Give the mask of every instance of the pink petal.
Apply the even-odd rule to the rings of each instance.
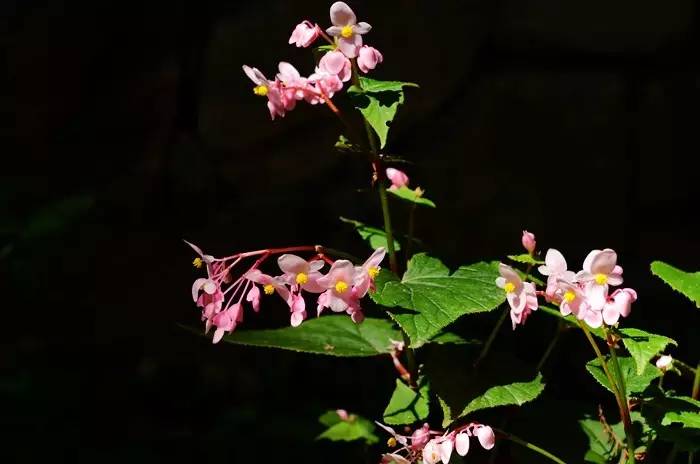
[[[589,283],[586,288],[586,297],[590,305],[593,310],[598,311],[602,310],[607,300],[607,285],[599,285],[595,283]]]
[[[338,48],[346,57],[351,59],[356,57],[360,48],[362,44],[362,39],[361,35],[354,35],[348,39],[341,37],[338,40]]]
[[[614,273],[609,275],[607,280],[608,284],[614,286],[618,286],[622,284],[624,280],[620,274],[616,274]]]
[[[589,310],[586,314],[585,318],[585,322],[592,328],[598,328],[602,326],[603,321],[602,312],[594,310]]]
[[[356,34],[364,34],[368,33],[371,29],[373,27],[369,24],[365,22],[361,22],[356,24],[353,28],[353,32]]]
[[[509,282],[513,283],[516,287],[516,294],[522,286],[522,281],[519,276],[514,269],[507,265],[499,262],[499,274],[503,277]]]
[[[567,270],[567,264],[565,259],[563,255],[557,249],[550,248],[547,252],[545,258],[545,262],[546,266],[540,266],[540,272],[545,275],[559,274]],[[545,269],[546,273],[542,271]]]
[[[212,341],[213,344],[217,344],[222,338],[225,333],[225,330],[220,328],[217,328],[214,333],[214,335]]]
[[[182,240],[191,247],[198,255],[203,256],[203,253],[201,249],[197,246],[185,240]]]
[[[299,273],[309,273],[309,263],[301,257],[291,254],[282,254],[278,259],[278,265],[281,270],[285,273],[292,274],[295,276]]]
[[[603,274],[608,275],[612,273],[616,265],[617,256],[616,252],[611,249],[605,249],[596,255],[591,262],[591,273],[596,274],[600,273]]]
[[[194,281],[194,282],[192,286],[192,293],[193,301],[197,303],[199,292],[199,291],[208,279],[204,278],[199,278]]]
[[[243,64],[242,68],[245,73],[249,78],[252,81],[257,85],[262,85],[267,84],[268,80],[265,77],[257,68],[253,68]]]
[[[319,271],[325,266],[325,262],[321,259],[317,259],[317,260],[310,261],[308,262],[309,266],[309,271],[312,272]]]
[[[299,72],[294,66],[287,62],[279,62],[278,67],[280,74],[289,80],[298,79],[301,77]]]
[[[356,16],[352,9],[344,2],[339,1],[332,4],[330,8],[330,18],[333,25],[342,27],[348,25],[352,25],[356,24]]]
[[[306,311],[296,311],[291,314],[290,322],[292,327],[298,327],[306,318]]]
[[[333,37],[337,37],[341,35],[342,30],[342,26],[332,26],[326,29],[327,34]]]
[[[252,305],[255,312],[258,312],[260,308],[260,292],[259,288],[254,284],[249,291],[246,296],[246,301],[251,302]]]
[[[441,442],[439,446],[440,450],[440,456],[443,463],[449,463],[450,459],[454,446],[453,440],[447,439]]]
[[[591,273],[591,266],[594,259],[601,251],[602,250],[592,250],[587,256],[584,261],[583,266],[583,271]]]
[[[469,437],[467,433],[461,432],[456,435],[455,440],[455,447],[457,452],[460,456],[464,456],[468,453],[469,449]]]
[[[620,316],[620,312],[617,309],[614,304],[606,304],[604,308],[602,313],[603,319],[606,324],[610,326],[614,325],[618,320]]]
[[[481,446],[487,450],[489,450],[493,448],[495,444],[495,435],[492,428],[489,426],[481,426],[476,430],[476,434],[481,445]]]
[[[338,281],[343,281],[350,285],[354,280],[354,275],[355,273],[354,266],[350,261],[344,260],[336,260],[331,267],[327,275],[317,280],[319,285],[327,289],[333,288]]]
[[[212,280],[210,279],[206,279],[206,281],[202,287],[204,291],[208,294],[212,295],[213,294],[217,291],[218,287],[216,283]]]

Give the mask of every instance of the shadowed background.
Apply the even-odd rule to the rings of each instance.
[[[216,345],[177,326],[198,324],[198,312],[189,298],[190,283],[198,276],[183,237],[216,255],[273,246],[320,243],[362,256],[369,251],[339,215],[379,225],[380,214],[365,161],[331,149],[342,127],[328,109],[301,104],[283,120],[271,122],[263,100],[255,97],[240,65],[249,64],[272,76],[279,60],[291,61],[304,75],[313,71],[312,53],[286,44],[294,25],[305,18],[327,26],[329,1],[197,2],[44,2],[29,0],[2,3],[6,69],[2,102],[10,117],[2,129],[4,163],[0,193],[0,284],[4,297],[1,429],[9,462],[59,461],[149,462],[170,460],[288,462],[375,462],[379,448],[367,454],[360,445],[315,442],[320,412],[341,407],[377,420],[391,393],[394,375],[389,359],[335,359],[226,345]],[[374,25],[365,41],[381,50],[386,60],[371,77],[416,82],[390,134],[387,153],[403,156],[410,164],[400,165],[439,207],[418,213],[417,234],[425,249],[452,266],[517,252],[522,228],[537,233],[539,247],[561,249],[577,270],[589,249],[611,247],[619,252],[627,283],[641,293],[628,325],[668,335],[681,343],[674,355],[697,362],[699,312],[648,273],[649,262],[660,258],[686,270],[698,269],[697,122],[700,91],[698,11],[694,1],[428,1],[349,2],[360,18]],[[547,411],[595,414],[598,402],[610,402],[581,366],[592,357],[577,333],[566,334],[546,368],[547,398],[523,409],[514,430],[577,462],[582,433],[548,422],[546,434],[536,428]],[[524,328],[499,334],[498,351],[510,355],[513,365],[537,363],[556,322],[536,313]],[[266,301],[260,316],[247,314],[245,328],[287,325],[286,308]],[[497,313],[459,320],[456,330],[484,339],[497,317]],[[536,457],[504,448],[498,462],[538,462]],[[405,231],[406,207],[396,204],[396,229]],[[498,413],[482,419],[500,423]]]

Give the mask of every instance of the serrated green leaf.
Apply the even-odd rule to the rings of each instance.
[[[579,421],[580,428],[588,438],[589,444],[589,449],[584,457],[585,462],[600,464],[607,464],[620,454],[620,449],[615,440],[604,428],[599,419],[587,418]],[[624,437],[624,428],[621,422],[610,427],[617,437]]]
[[[376,249],[381,247],[388,248],[386,234],[384,230],[375,227],[369,226],[359,221],[342,217],[340,217],[340,220],[345,223],[350,224],[353,226],[363,240],[367,241],[372,248],[376,250]],[[401,248],[400,243],[394,238],[394,249],[398,252]]]
[[[651,270],[653,274],[660,278],[675,290],[681,293],[695,303],[698,308],[700,308],[700,272],[686,272],[676,268],[666,263],[659,261],[654,261],[651,265]]]
[[[240,330],[225,336],[223,340],[229,343],[244,345],[285,349],[294,351],[345,357],[359,357],[372,356],[389,353],[391,349],[391,340],[401,340],[401,333],[394,328],[391,321],[383,319],[367,318],[360,324],[356,324],[346,315],[329,315],[305,321],[298,327],[287,327],[278,329],[258,330]]]
[[[419,387],[417,391],[412,389],[398,379],[396,381],[396,387],[386,408],[383,415],[383,420],[386,424],[397,425],[411,424],[417,421],[426,419],[429,414],[429,386],[427,381],[423,378],[418,381]]]
[[[667,337],[646,332],[642,330],[633,328],[626,328],[620,330],[623,336],[622,340],[626,348],[637,364],[637,375],[642,375],[646,367],[652,358],[663,351],[668,344],[678,345],[673,339]]]
[[[361,88],[354,85],[348,89],[348,93],[354,105],[361,113],[377,134],[382,148],[386,145],[390,124],[393,120],[400,104],[404,103],[404,87],[419,87],[414,83],[394,81],[381,81],[360,77]]]
[[[375,281],[377,291],[371,295],[372,299],[380,305],[391,308],[398,307],[406,309],[411,312],[394,312],[390,315],[404,330],[408,335],[414,348],[419,347],[429,341],[445,327],[463,315],[490,311],[496,309],[504,300],[504,294],[495,286],[495,280],[498,276],[496,263],[479,263],[461,267],[453,273],[437,259],[422,253],[413,256],[408,264],[408,268],[401,281],[390,272],[383,269]]]
[[[391,194],[403,200],[420,205],[435,208],[436,206],[434,202],[428,199],[423,196],[423,191],[416,189],[411,189],[406,186],[403,186],[397,189],[390,189],[386,191]]]
[[[338,415],[336,411],[328,411],[319,418],[320,422],[329,428],[318,436],[317,439],[327,439],[333,441],[348,441],[363,440],[369,445],[379,442],[378,437],[374,434],[375,428],[374,424],[370,421],[354,414],[349,415],[348,420],[342,420]]]
[[[700,402],[688,397],[674,396],[657,389],[654,396],[645,400],[641,410],[647,422],[661,440],[674,443],[679,449],[692,452],[700,450],[700,432],[698,428],[679,426],[685,422],[688,415],[688,421],[692,426],[694,415],[700,414]]]
[[[653,366],[645,370],[644,374],[638,375],[635,361],[630,357],[618,357],[621,372],[624,379],[628,397],[634,393],[641,393],[648,388],[653,380],[661,376],[661,372],[657,367]],[[611,385],[602,367],[597,358],[586,364],[586,368],[593,377],[604,387],[612,393]],[[619,384],[619,380],[616,376],[615,371],[609,358],[606,360],[608,368],[616,383]]]
[[[685,428],[700,429],[700,413],[688,411],[677,412],[673,411],[665,414],[662,420],[662,425],[668,425],[676,423],[680,423]]]
[[[523,382],[513,383],[508,385],[496,386],[490,388],[483,394],[473,399],[459,415],[460,418],[477,411],[490,408],[515,405],[520,406],[525,403],[532,401],[540,395],[544,389],[544,385],[541,374],[538,374],[536,378],[529,382]]]
[[[535,265],[545,264],[545,262],[541,260],[535,259],[532,255],[528,254],[521,254],[517,255],[508,255],[508,258],[513,261],[524,264]]]

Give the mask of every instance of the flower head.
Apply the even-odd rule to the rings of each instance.
[[[352,73],[350,60],[342,53],[338,50],[334,50],[326,53],[319,61],[318,68],[320,72],[338,76],[338,77],[342,82],[346,82],[350,80]]]
[[[379,273],[381,263],[386,255],[386,250],[382,247],[378,247],[372,254],[361,266],[355,267],[354,281],[353,282],[355,294],[358,298],[364,297],[370,289],[372,289],[374,284],[374,280]]]
[[[362,35],[370,31],[371,27],[368,23],[363,22],[357,23],[356,15],[346,3],[338,1],[333,4],[330,9],[330,16],[333,26],[327,29],[327,33],[335,38],[339,49],[343,54],[349,58],[355,58],[362,44]]]
[[[403,171],[393,168],[386,168],[386,174],[387,178],[391,181],[392,184],[389,189],[392,190],[398,189],[404,186],[407,186],[409,182],[409,178]]]
[[[673,360],[672,356],[668,355],[661,355],[657,360],[655,364],[657,368],[664,372],[668,371],[672,366],[673,362]]]
[[[619,289],[612,293],[607,299],[602,310],[602,315],[604,320],[607,325],[613,325],[617,323],[620,316],[625,317],[630,315],[632,303],[637,300],[637,295],[636,291],[630,288],[626,288],[622,289]]]
[[[383,62],[383,55],[376,49],[367,45],[363,45],[359,50],[357,60],[357,64],[361,71],[366,74],[371,70],[375,69],[378,64]]]
[[[319,27],[306,20],[304,20],[295,27],[289,39],[289,44],[295,44],[296,46],[305,48],[310,46],[318,37],[320,33]]]
[[[257,95],[267,97],[268,101],[267,105],[273,120],[276,116],[285,117],[286,108],[289,104],[285,105],[284,97],[278,81],[270,81],[256,68],[243,65],[243,70],[255,85],[253,92]]]
[[[499,268],[500,277],[496,279],[496,284],[506,292],[506,298],[511,309],[510,314],[514,329],[519,324],[523,324],[532,311],[537,310],[538,306],[535,287],[532,283],[522,281],[514,269],[507,265],[500,263]]]
[[[320,293],[326,290],[322,287],[316,282],[323,276],[320,272],[325,263],[321,260],[307,261],[300,257],[292,254],[283,254],[278,259],[278,264],[283,273],[282,278],[288,285],[295,286],[312,293]]]
[[[589,283],[591,286],[587,288],[587,293],[591,307],[597,310],[602,310],[605,303],[609,285],[616,286],[623,284],[622,271],[621,267],[616,265],[617,255],[613,249],[605,249],[603,250],[594,250],[590,252],[584,261],[583,270],[578,273],[576,277],[578,282],[585,283]]]
[[[561,293],[560,286],[561,282],[573,283],[575,280],[575,272],[567,270],[567,264],[563,255],[557,249],[549,249],[546,254],[545,259],[545,265],[539,266],[538,270],[543,275],[548,276],[547,285],[545,293],[547,297],[550,301]]]

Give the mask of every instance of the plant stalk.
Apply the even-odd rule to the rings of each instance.
[[[496,324],[489,335],[479,355],[474,363],[474,368],[478,367],[480,363],[487,355],[495,339],[509,312],[508,310],[503,310],[501,315],[498,320]]]
[[[565,324],[563,320],[558,321],[558,322],[556,331],[537,365],[536,370],[539,373],[548,359],[557,343],[561,335],[564,330]]]

